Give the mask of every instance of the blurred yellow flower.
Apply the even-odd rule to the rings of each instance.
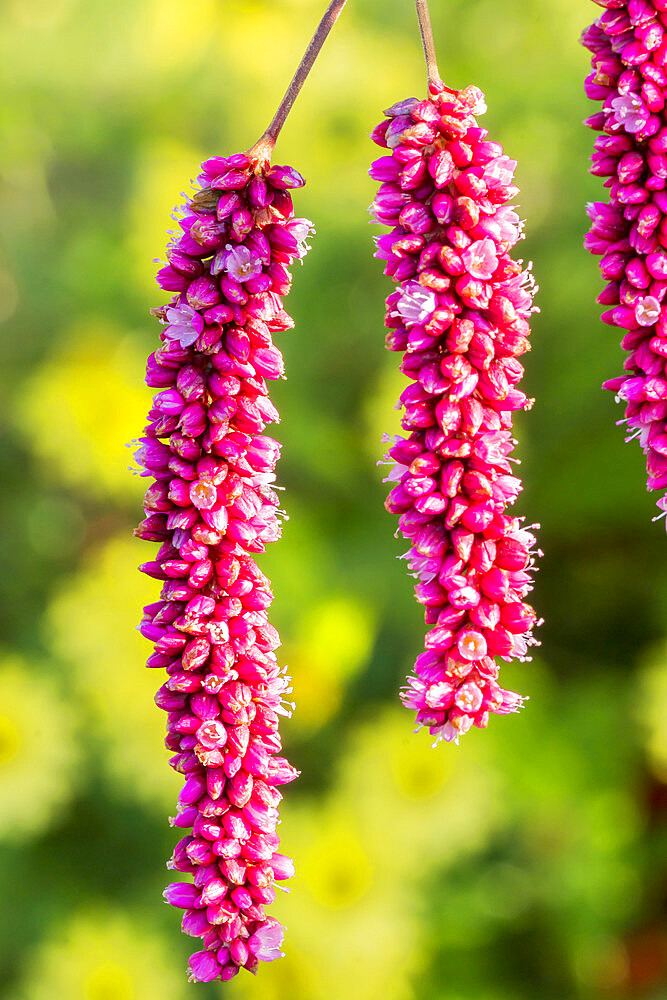
[[[300,875],[314,899],[328,909],[335,910],[347,909],[362,899],[371,887],[373,874],[371,861],[359,837],[354,811],[345,814],[341,812],[325,814],[319,834],[307,850],[300,867]]]
[[[257,1000],[261,988],[261,1000],[316,1000],[320,996],[319,987],[319,972],[313,957],[296,946],[293,935],[290,931],[285,957],[272,963],[266,963],[260,971],[261,985],[253,977],[242,974],[224,986],[224,996],[230,1000]]]
[[[346,683],[366,666],[375,637],[375,620],[371,609],[356,596],[339,595],[330,597],[309,608],[300,620],[297,636],[285,645],[282,656],[287,663],[294,682],[295,696],[298,706],[293,722],[295,729],[308,730],[318,728],[334,715],[340,706]]]
[[[162,304],[170,299],[171,294],[162,290],[156,285],[155,276],[161,265],[154,262],[156,258],[166,263],[166,248],[170,239],[169,232],[178,229],[178,224],[172,217],[174,208],[182,206],[193,190],[191,182],[196,179],[203,156],[202,151],[190,146],[175,138],[154,137],[147,140],[138,157],[134,187],[128,206],[127,233],[129,272],[139,291],[150,305]],[[151,323],[156,330],[156,321],[147,315],[147,328]]]
[[[125,445],[140,435],[150,403],[150,393],[143,383],[144,360],[138,347],[125,332],[96,320],[81,320],[58,347],[54,356],[37,370],[22,389],[17,408],[17,425],[28,436],[30,446],[39,461],[67,484],[84,489],[95,497],[141,497],[147,482],[131,475],[128,468],[132,462],[132,455]]]
[[[164,807],[173,806],[182,780],[168,765],[169,755],[164,746],[165,716],[154,704],[154,694],[163,681],[163,672],[145,669],[144,662],[153,647],[135,631],[144,605],[158,599],[158,585],[137,571],[137,565],[150,557],[150,547],[144,542],[123,536],[111,540],[81,572],[59,590],[47,612],[49,638],[55,651],[72,669],[74,681],[93,713],[98,733],[104,738],[107,769],[124,793]]]
[[[450,753],[432,750],[428,734],[411,734],[408,713],[398,707],[375,709],[372,717],[354,731],[344,752],[332,791],[323,802],[293,805],[287,798],[283,805],[283,849],[295,858],[297,874],[293,893],[276,901],[275,914],[288,926],[287,950],[291,963],[262,970],[268,1000],[327,1000],[337,995],[344,980],[346,1000],[413,1000],[426,938],[422,933],[419,888],[430,873],[482,847],[501,823],[503,811],[495,778],[470,745]],[[240,981],[233,996],[250,997],[250,988]]]
[[[16,1000],[131,1000],[178,1000],[184,996],[185,973],[157,935],[146,930],[145,924],[117,912],[97,911],[77,915],[64,926],[58,925],[53,934],[38,950],[31,949],[29,966]]]
[[[140,6],[131,39],[143,66],[154,71],[167,70],[191,60],[200,61],[203,52],[208,47],[210,35],[215,31],[216,0],[198,0],[195,15],[190,5],[175,0],[150,0]]]
[[[9,13],[14,17],[21,28],[28,28],[32,30],[48,31],[60,25],[64,18],[69,15],[74,4],[75,0],[50,0],[48,6],[38,0],[11,0],[7,5]]]
[[[643,732],[647,755],[652,769],[659,780],[667,783],[667,646],[662,646],[652,654],[641,672],[636,712]]]
[[[8,270],[0,268],[0,324],[11,318],[15,311],[19,302],[19,296],[15,281],[12,273]]]
[[[74,739],[74,715],[51,680],[40,676],[28,665],[12,657],[0,660],[0,802],[0,838],[18,839],[41,830],[51,822],[68,801],[72,793],[75,767],[80,759]]]
[[[364,843],[373,845],[373,858],[384,878],[409,877],[410,881],[427,875],[430,866],[441,866],[482,847],[502,820],[503,810],[496,775],[480,756],[473,741],[464,747],[440,747],[434,751],[427,731],[412,734],[410,713],[398,707],[375,708],[369,721],[354,733],[341,763],[337,793],[343,801],[354,802],[356,824]]]
[[[313,516],[312,508],[300,502],[297,496],[287,491],[285,503],[289,515],[279,545],[271,547],[261,557],[262,568],[272,581],[274,591],[277,598],[275,605],[276,625],[286,641],[298,633],[304,609],[326,597],[334,573],[335,557],[328,545],[328,539],[322,529],[321,522]],[[280,655],[285,659],[284,650]]]
[[[419,966],[421,946],[413,882],[402,881],[376,867],[377,844],[366,839],[366,831],[357,824],[357,806],[335,790],[328,800],[294,806],[287,798],[283,804],[284,823],[282,848],[296,858],[297,876],[292,893],[277,898],[273,913],[287,926],[286,947],[287,959],[262,969],[262,984],[266,1000],[329,1000],[340,995],[342,982],[346,1000],[413,1000],[415,995],[409,983]],[[251,999],[252,986],[240,980],[231,996]]]
[[[364,440],[368,456],[376,461],[383,458],[389,446],[383,439],[385,434],[391,436],[403,434],[401,427],[401,412],[396,405],[399,397],[408,383],[405,376],[399,371],[394,356],[384,359],[378,372],[375,386],[363,400],[363,415],[365,427]],[[378,478],[384,478],[391,467],[382,465],[378,471]]]

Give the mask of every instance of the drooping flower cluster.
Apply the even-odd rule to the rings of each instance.
[[[586,92],[589,98],[603,102],[601,111],[588,118],[587,125],[601,133],[595,141],[591,172],[604,178],[610,201],[590,204],[588,210],[592,223],[585,245],[594,254],[601,256],[600,269],[607,284],[598,301],[609,307],[601,318],[624,331],[621,345],[628,353],[624,363],[625,374],[603,383],[626,404],[625,419],[631,431],[628,440],[636,436],[647,458],[648,490],[667,488],[667,302],[667,123],[664,116],[667,91],[667,2],[658,0],[596,0],[606,11],[583,33],[582,42],[592,53],[593,71],[586,80]],[[656,502],[663,512],[667,511],[667,496]]]
[[[156,558],[141,569],[164,582],[159,602],[146,607],[141,632],[156,644],[147,666],[166,670],[167,679],[156,695],[156,703],[168,713],[166,745],[174,754],[169,763],[186,777],[172,824],[189,831],[178,844],[168,867],[194,876],[194,881],[173,883],[164,891],[167,902],[184,909],[183,931],[203,939],[203,949],[191,957],[190,970],[193,981],[230,980],[242,967],[254,972],[259,961],[279,957],[283,928],[264,911],[275,898],[275,882],[292,876],[293,862],[278,852],[278,787],[298,774],[280,754],[279,715],[290,713],[284,699],[290,684],[275,657],[280,638],[267,617],[272,598],[270,583],[253,559],[281,535],[279,498],[272,486],[280,445],[262,432],[279,415],[268,395],[267,380],[282,376],[283,360],[271,337],[293,325],[281,302],[291,285],[288,265],[305,254],[311,223],[294,217],[290,190],[305,183],[293,168],[272,166],[240,154],[205,161],[198,182],[200,189],[186,204],[157,283],[174,294],[170,304],[152,311],[162,321],[161,344],[148,360],[147,383],[157,390],[136,459],[154,481],[145,494],[145,517],[135,534],[161,543]]]
[[[369,174],[381,184],[373,206],[376,221],[394,228],[379,238],[376,256],[386,261],[385,272],[399,284],[386,303],[387,348],[404,353],[401,370],[412,382],[401,395],[405,436],[394,439],[386,458],[394,463],[388,479],[395,483],[386,502],[387,510],[399,515],[399,531],[411,542],[407,557],[430,630],[401,700],[436,737],[455,742],[474,725],[485,728],[491,711],[503,714],[518,710],[524,699],[499,686],[496,657],[525,659],[536,615],[525,599],[531,588],[533,533],[505,511],[521,491],[521,482],[511,473],[512,411],[528,408],[531,402],[517,386],[524,370],[517,358],[527,350],[533,290],[530,274],[509,256],[521,233],[520,219],[508,203],[517,191],[512,182],[515,165],[474,118],[486,109],[482,93],[474,86],[459,92],[431,83],[429,100],[408,99],[391,107],[371,138],[391,152],[375,161]]]

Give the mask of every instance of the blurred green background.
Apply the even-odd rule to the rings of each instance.
[[[273,1000],[655,1000],[666,997],[665,857],[667,801],[667,541],[644,486],[643,457],[614,424],[622,412],[598,386],[621,369],[619,338],[599,321],[597,265],[582,250],[585,201],[601,197],[601,185],[586,172],[593,137],[580,123],[589,111],[581,87],[589,62],[577,36],[599,8],[573,0],[431,0],[443,76],[453,87],[476,83],[488,94],[487,128],[519,162],[520,204],[540,291],[526,381],[537,406],[517,426],[526,489],[516,509],[542,524],[543,563],[535,591],[543,645],[533,663],[504,668],[504,681],[532,698],[523,712],[433,751],[395,695],[422,641],[423,625],[383,501],[380,434],[397,429],[398,358],[383,351],[383,299],[390,287],[375,259],[367,213],[374,186],[365,173],[374,150],[367,136],[384,106],[425,89],[416,21],[410,0],[351,0],[280,138],[275,161],[293,163],[309,180],[296,209],[314,220],[318,233],[288,302],[297,327],[282,340],[290,380],[275,387],[284,448],[280,471],[290,518],[282,540],[261,562],[276,586],[274,616],[294,679],[298,711],[283,727],[288,755],[304,773],[287,791],[281,828],[284,850],[295,855],[298,877],[274,910],[288,926],[287,958],[228,985],[188,986],[183,974],[190,943],[160,895],[175,834],[167,825],[181,779],[170,771],[162,743],[164,719],[151,700],[160,678],[142,667],[150,647],[133,628],[158,586],[135,571],[153,548],[132,538],[146,481],[130,476],[126,443],[140,434],[149,399],[142,372],[158,329],[147,308],[165,300],[153,283],[154,258],[163,258],[170,213],[204,157],[248,148],[264,129],[323,8],[323,0],[3,0],[0,45],[0,256],[2,521],[0,591],[0,994],[4,1000],[174,1000],[222,997]]]

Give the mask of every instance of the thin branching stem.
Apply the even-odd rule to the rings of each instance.
[[[248,154],[257,162],[269,162],[279,134],[303,85],[311,70],[328,36],[345,6],[347,0],[331,0],[310,42],[287,90],[271,122],[264,133]]]

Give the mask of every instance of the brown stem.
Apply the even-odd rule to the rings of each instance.
[[[415,0],[428,76],[428,83],[437,82],[441,82],[441,78],[439,73],[436,56],[432,29],[428,4],[428,0]]]
[[[309,74],[327,38],[348,0],[331,0],[312,38],[288,88],[269,126],[254,146],[248,151],[248,155],[257,163],[266,163],[270,161],[272,152],[279,134],[305,81]]]

